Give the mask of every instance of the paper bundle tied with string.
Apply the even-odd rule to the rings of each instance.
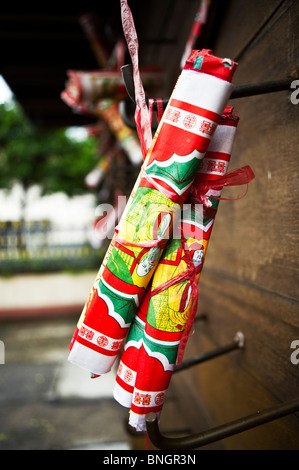
[[[68,74],[68,79],[65,90],[61,94],[62,99],[70,106],[75,106],[81,103],[94,103],[102,99],[110,98],[118,100],[126,98],[127,93],[119,71],[78,71],[70,70],[66,73]]]
[[[75,101],[68,96],[69,90],[66,89],[62,94],[62,99],[69,105],[79,114],[94,115],[106,123],[110,131],[119,143],[120,147],[124,150],[132,164],[140,167],[143,160],[141,148],[135,131],[126,125],[122,119],[119,111],[118,104],[115,100],[108,98],[96,101]]]
[[[181,214],[179,230],[169,241],[164,250],[142,303],[136,315],[125,344],[117,374],[114,392],[115,399],[124,406],[130,408],[130,424],[139,431],[145,430],[145,416],[150,410],[160,414],[163,405],[175,363],[181,362],[185,346],[197,308],[197,285],[203,265],[221,194],[222,185],[248,183],[253,176],[248,166],[227,175],[225,179],[235,133],[239,118],[231,114],[231,108],[227,108],[227,113],[223,115],[207,152],[198,171]]]
[[[210,50],[193,51],[179,77],[145,160],[126,207],[118,228],[111,242],[79,321],[71,346],[69,360],[94,374],[101,375],[110,370],[117,356],[131,324],[140,306],[164,248],[173,231],[183,203],[185,202],[197,172],[231,93],[232,89],[231,81],[237,64],[228,59],[221,59],[213,56]]]
[[[74,107],[82,105],[84,103],[96,103],[100,100],[111,99],[115,101],[123,100],[127,98],[127,91],[120,72],[115,70],[104,70],[82,71],[68,70],[67,74],[68,78],[65,89],[61,94],[61,97],[69,106]],[[148,92],[152,93],[162,85],[163,81],[163,77],[160,70],[153,68],[142,69],[141,75],[144,87]]]

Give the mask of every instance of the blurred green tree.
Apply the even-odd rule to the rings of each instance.
[[[41,195],[59,192],[63,192],[69,196],[80,195],[89,191],[84,182],[84,177],[95,165],[98,157],[96,152],[97,142],[92,136],[80,141],[68,137],[65,129],[59,129],[51,131],[43,131],[32,125],[18,103],[14,101],[0,105],[0,189],[11,190],[14,184],[18,183],[22,186],[23,197],[21,203],[21,211],[19,247],[25,249],[22,239],[24,229],[27,194],[30,187],[37,185],[41,188]]]

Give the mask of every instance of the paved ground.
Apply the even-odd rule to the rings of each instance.
[[[126,428],[127,418],[127,410],[120,406],[112,397],[112,392],[115,372],[111,372],[105,376],[97,379],[90,379],[88,373],[67,362],[68,345],[73,333],[77,319],[72,317],[48,319],[37,319],[0,322],[0,339],[5,345],[5,363],[0,365],[0,450],[98,449],[128,449],[145,448],[144,436],[134,440]]]

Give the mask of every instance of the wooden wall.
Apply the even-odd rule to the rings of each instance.
[[[299,366],[291,363],[291,341],[299,340],[298,277],[298,171],[299,131],[298,122],[299,104],[295,105],[290,100],[291,90],[231,100],[230,104],[241,118],[232,155],[230,170],[249,164],[256,175],[245,198],[233,201],[221,201],[199,285],[200,292],[199,313],[207,313],[207,320],[196,323],[196,330],[188,343],[185,359],[230,342],[238,330],[245,335],[245,348],[173,375],[167,401],[162,414],[161,427],[189,428],[191,432],[199,432],[207,428],[230,421],[299,396]],[[235,0],[228,2],[229,6],[217,32],[214,53],[222,57],[229,57],[238,61],[239,65],[234,80],[236,85],[299,77],[298,41],[299,2],[290,0]],[[204,449],[299,449],[299,412],[208,446]],[[224,190],[223,196],[234,198],[244,191],[242,187]]]

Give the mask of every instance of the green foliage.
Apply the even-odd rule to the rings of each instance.
[[[90,137],[83,141],[76,141],[67,137],[64,129],[52,131],[42,131],[35,128],[28,120],[20,107],[17,103],[0,105],[0,189],[11,189],[15,182],[20,182],[25,191],[32,185],[39,185],[43,194],[48,194],[61,191],[70,196],[81,194],[87,191],[84,181],[84,177],[95,165],[97,160],[96,149],[96,141]]]
[[[63,130],[57,130],[48,137],[47,146],[48,152],[46,165],[47,173],[43,179],[43,189],[44,193],[52,193],[62,191],[70,196],[78,195],[88,191],[84,183],[84,178],[93,168],[96,164],[98,158],[96,154],[95,140],[91,138],[81,141],[75,141],[68,138]]]

